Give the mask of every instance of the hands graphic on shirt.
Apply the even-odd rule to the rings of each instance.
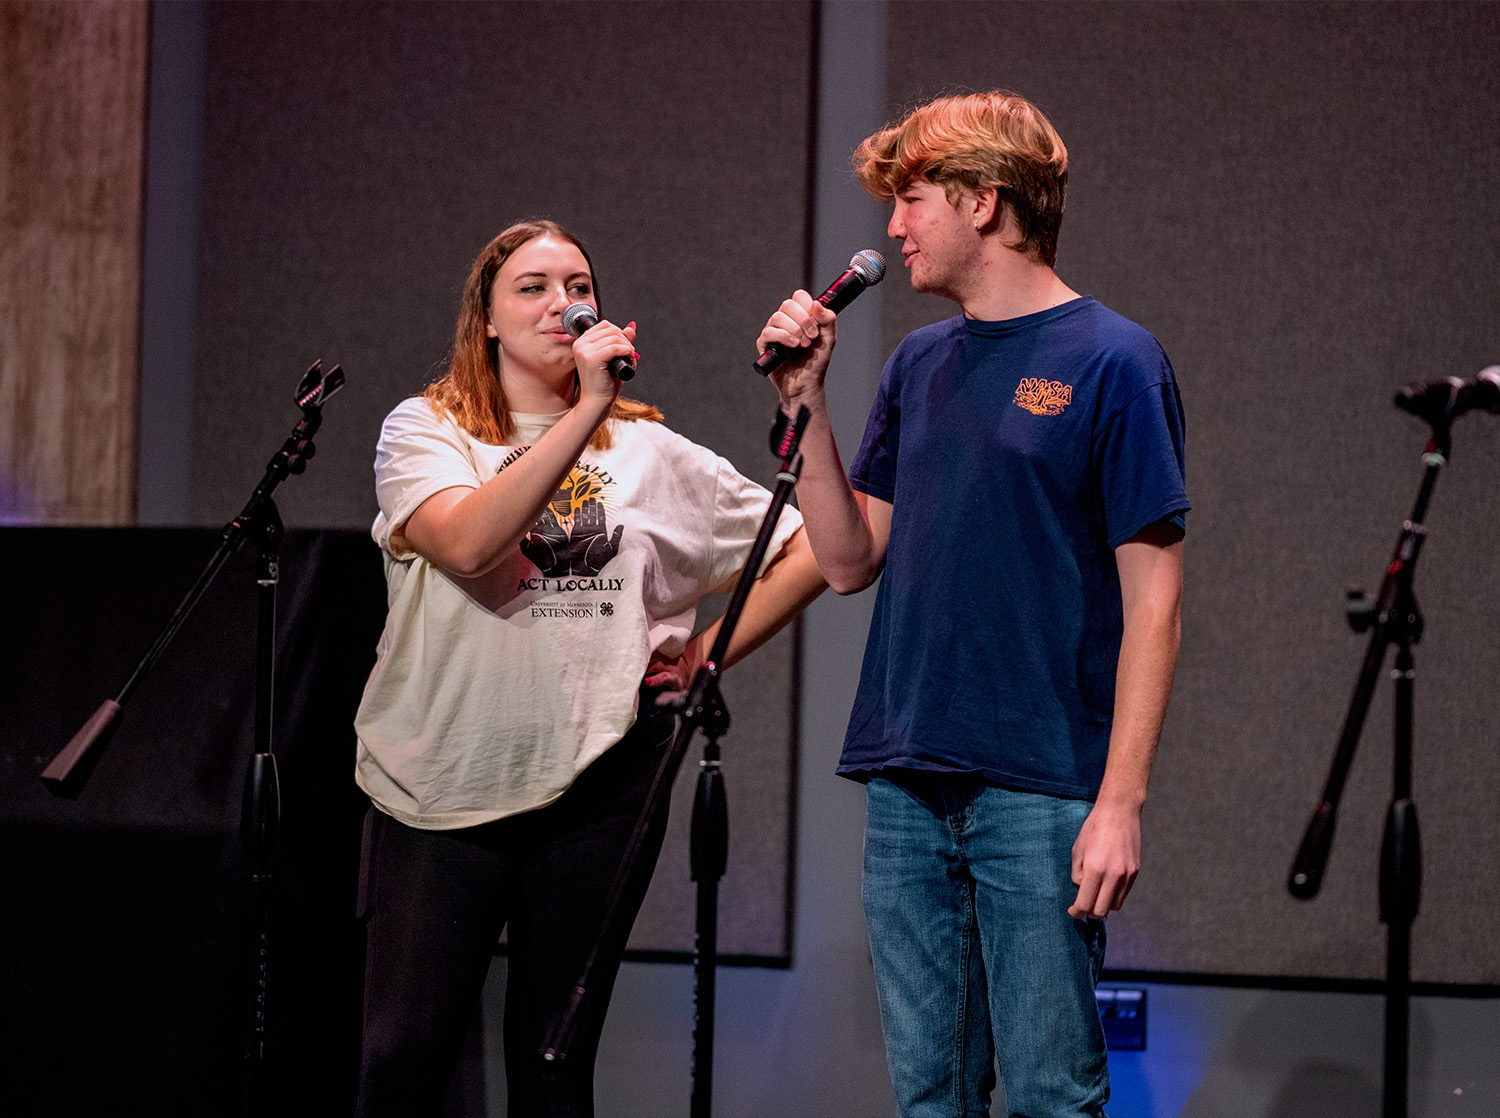
[[[568,574],[594,576],[618,554],[623,525],[617,525],[610,536],[604,506],[596,497],[583,502],[573,521],[570,535],[550,507],[544,509],[535,526],[520,542],[521,553],[539,568],[543,577],[555,577]]]
[[[522,538],[519,546],[522,554],[538,568],[544,576],[554,576],[568,573],[568,560],[565,552],[570,539],[550,506],[545,508],[530,532]]]
[[[572,575],[596,575],[618,554],[623,525],[617,525],[612,535],[608,535],[608,525],[603,503],[595,497],[585,501],[574,520],[571,545],[581,550],[570,551]]]

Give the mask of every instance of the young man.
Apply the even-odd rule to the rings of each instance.
[[[854,166],[868,192],[895,205],[889,226],[916,289],[954,300],[963,314],[909,334],[887,362],[862,443],[846,480],[830,428],[822,381],[835,343],[835,316],[800,290],[771,317],[759,340],[799,349],[774,377],[786,414],[810,408],[798,500],[820,569],[839,593],[859,592],[884,572],[839,771],[868,785],[864,896],[892,1083],[903,1118],[987,1115],[997,1058],[1011,1115],[1101,1115],[1109,1092],[1105,1048],[1093,993],[1104,952],[1104,917],[1123,903],[1139,869],[1140,814],[1178,652],[1184,517],[1183,414],[1168,358],[1147,332],[1066,286],[1053,270],[1067,174],[1065,145],[1035,105],[1000,92],[935,100],[863,142]]]

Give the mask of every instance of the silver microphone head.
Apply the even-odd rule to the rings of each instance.
[[[850,267],[856,271],[864,280],[867,286],[879,283],[885,274],[885,260],[882,254],[875,250],[867,249],[856,253],[850,261]]]
[[[566,307],[562,315],[562,326],[569,335],[576,338],[599,322],[598,313],[593,306],[585,302],[577,302]]]

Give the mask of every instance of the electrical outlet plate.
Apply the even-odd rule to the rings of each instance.
[[[1096,989],[1096,998],[1108,1049],[1124,1051],[1144,1051],[1146,1047],[1146,1028],[1147,990],[1139,988]]]

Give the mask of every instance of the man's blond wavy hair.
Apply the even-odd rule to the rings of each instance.
[[[912,182],[923,179],[942,187],[953,205],[966,192],[978,192],[994,186],[1000,200],[1014,211],[1023,239],[1014,248],[1054,267],[1068,171],[1067,151],[1058,133],[1038,108],[1025,99],[1003,90],[942,97],[917,107],[904,117],[866,139],[853,154],[854,170],[864,188],[876,198],[887,202]]]

